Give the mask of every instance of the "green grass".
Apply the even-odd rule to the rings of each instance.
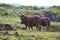
[[[58,22],[51,22],[51,25],[50,32],[44,31],[46,32],[43,32],[35,30],[31,31],[33,30],[28,31],[19,29],[18,28],[17,33],[18,31],[19,36],[16,36],[15,33],[16,31],[8,31],[10,33],[6,35],[1,35],[0,33],[1,37],[0,35],[0,40],[6,40],[4,39],[11,40],[60,40],[60,23]],[[8,24],[14,25],[16,23],[20,24],[20,25],[20,26],[24,26],[19,23],[21,22],[21,21],[19,17],[1,17],[0,20],[0,24],[5,24],[10,23]],[[5,32],[4,30],[3,32]],[[1,31],[0,30],[0,32],[1,32]]]
[[[1,40],[3,39],[7,39],[6,38],[10,40],[60,40],[60,32],[45,32],[35,31],[31,31],[29,32],[25,30],[21,30],[17,31],[19,35],[20,36],[16,36],[15,33],[15,31],[9,31],[9,35],[5,35],[1,36],[0,37]]]
[[[17,23],[15,22],[20,22],[20,18],[18,17],[1,17],[0,19],[0,23],[5,24],[9,23],[12,24]]]

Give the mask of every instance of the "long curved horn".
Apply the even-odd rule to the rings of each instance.
[[[22,15],[17,12],[13,10],[13,12],[19,16]]]
[[[18,12],[22,15],[26,15],[28,13],[24,12]]]

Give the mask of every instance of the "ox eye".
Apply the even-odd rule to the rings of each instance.
[[[21,19],[24,19],[24,17],[21,17]]]
[[[24,20],[24,17],[23,18]]]

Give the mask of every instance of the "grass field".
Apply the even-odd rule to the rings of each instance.
[[[0,40],[60,40],[60,23],[56,22],[51,22],[51,30],[53,30],[49,32],[45,31],[41,32],[42,31],[32,30],[34,31],[30,30],[30,31],[18,29],[17,31],[8,31],[8,34],[2,35],[4,34],[0,34]],[[20,26],[24,26],[21,24],[20,23],[21,21],[19,17],[1,17],[0,20],[0,24],[5,24],[10,23],[8,24],[14,25],[16,23],[20,24]],[[18,35],[15,34],[15,32],[18,32]],[[0,31],[1,32],[6,32],[4,31]]]
[[[60,40],[60,32],[45,32],[35,31],[31,31],[29,32],[25,30],[20,30],[16,32],[18,32],[19,35],[18,36],[14,33],[17,31],[11,31],[8,32],[10,33],[2,36],[0,36],[0,40],[6,40],[4,39],[11,40]]]

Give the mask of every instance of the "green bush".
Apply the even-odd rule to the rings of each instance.
[[[7,10],[5,8],[1,7],[0,8],[0,16],[8,15]]]
[[[60,23],[56,22],[58,23],[52,22],[54,23],[51,23],[50,31],[53,32],[60,32]]]

